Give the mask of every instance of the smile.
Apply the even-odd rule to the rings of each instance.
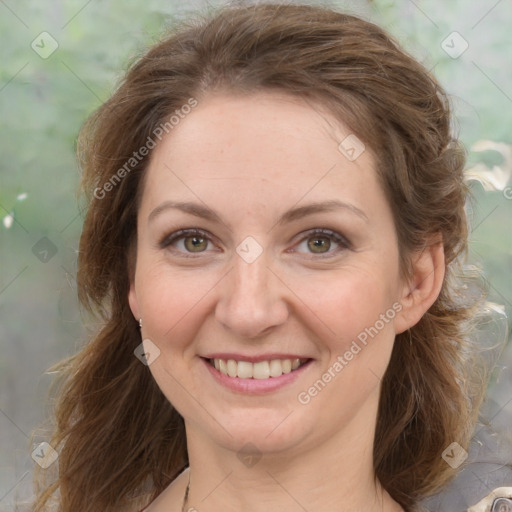
[[[243,361],[237,361],[233,359],[224,359],[214,358],[208,360],[209,364],[221,373],[230,377],[242,379],[254,379],[263,380],[280,377],[284,374],[290,373],[296,370],[309,361],[309,359],[301,359],[297,358],[291,359],[274,359],[255,362]]]

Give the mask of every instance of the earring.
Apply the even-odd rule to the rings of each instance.
[[[142,326],[142,319],[139,319],[139,328],[143,327]]]

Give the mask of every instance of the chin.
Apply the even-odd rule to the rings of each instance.
[[[315,429],[309,423],[304,411],[282,408],[280,410],[268,409],[246,410],[248,409],[233,410],[230,414],[216,416],[220,425],[212,431],[212,421],[202,425],[206,435],[210,436],[218,444],[231,451],[241,452],[253,450],[263,454],[277,454],[295,449],[303,443]]]

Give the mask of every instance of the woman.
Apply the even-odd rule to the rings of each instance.
[[[463,256],[467,246],[463,150],[449,131],[450,113],[445,94],[437,82],[378,27],[354,17],[318,7],[263,5],[225,8],[204,21],[181,27],[132,66],[118,90],[86,123],[80,140],[84,188],[90,200],[80,245],[78,280],[81,303],[102,314],[105,324],[87,346],[66,364],[53,445],[59,452],[59,476],[40,496],[35,510],[42,510],[53,495],[60,511],[201,511],[411,511],[448,481],[463,462],[484,388],[484,377],[475,371],[467,336],[480,301],[463,296]]]

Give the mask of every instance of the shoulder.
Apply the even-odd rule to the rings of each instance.
[[[505,512],[512,511],[512,487],[501,487],[493,490],[491,493],[476,504],[469,508],[467,512]]]

